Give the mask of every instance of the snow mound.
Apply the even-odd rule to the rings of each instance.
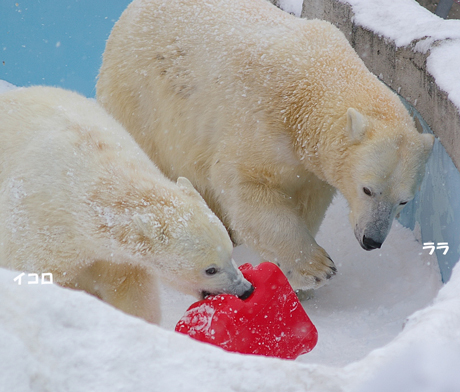
[[[14,280],[16,272],[0,269],[0,383],[5,391],[15,392],[30,391],[47,391],[51,392],[92,390],[102,392],[143,390],[158,391],[172,390],[177,392],[234,391],[344,391],[376,392],[385,390],[435,392],[460,388],[460,374],[454,370],[460,367],[460,272],[457,265],[449,283],[443,287],[432,305],[413,314],[408,320],[403,330],[391,343],[370,353],[366,358],[341,368],[228,353],[218,348],[196,342],[186,336],[168,331],[125,314],[84,293],[49,285],[18,285]]]
[[[163,329],[123,313],[87,294],[46,284],[29,285],[23,280],[21,286],[14,279],[19,273],[0,269],[0,384],[4,390],[12,392],[41,391],[51,392],[92,390],[102,392],[143,390],[184,392],[231,391],[312,391],[331,392],[350,391],[375,392],[382,390],[436,392],[460,387],[460,375],[453,370],[460,367],[460,268],[455,267],[451,280],[440,290],[433,305],[427,307],[441,285],[439,273],[435,259],[422,252],[412,233],[396,222],[384,246],[380,251],[364,252],[359,248],[348,222],[346,201],[339,195],[329,209],[317,239],[328,251],[336,262],[338,273],[329,285],[318,290],[314,299],[306,302],[304,306],[319,332],[319,343],[313,351],[293,361],[228,353],[216,347],[197,342],[186,336],[172,332],[176,323],[194,299],[165,287],[163,291]],[[248,249],[240,247],[235,250],[235,259],[241,264],[248,262],[256,264],[261,260]],[[15,88],[7,82],[0,82],[0,92]]]

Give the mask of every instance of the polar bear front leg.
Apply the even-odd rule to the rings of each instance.
[[[250,182],[239,182],[237,186],[233,185],[230,189],[221,192],[222,204],[226,207],[231,226],[239,240],[257,251],[263,258],[279,265],[289,280],[294,289],[306,289],[317,288],[323,285],[336,271],[334,264],[325,250],[318,245],[310,232],[299,208],[295,206],[291,199],[284,194],[280,190],[271,188],[265,184]]]
[[[159,324],[161,317],[161,312],[157,281],[157,278],[143,268],[127,264],[117,264],[103,260],[99,260],[83,270],[70,284],[66,284],[67,287],[83,290],[99,298],[105,302],[128,314],[142,318],[150,323]]]

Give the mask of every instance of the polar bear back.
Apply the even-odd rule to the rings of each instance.
[[[95,201],[103,183],[107,193],[118,188],[117,181],[140,182],[156,173],[155,181],[166,186],[170,183],[144,154],[129,134],[96,103],[77,94],[54,88],[34,87],[14,90],[0,95],[1,133],[0,156],[0,219],[3,223],[0,232],[0,246],[5,260],[16,264],[4,266],[22,270],[51,272],[59,269],[58,260],[68,260],[69,276],[72,272],[72,259],[85,260],[85,251],[93,257],[98,251],[107,252],[110,247],[107,243],[101,244],[97,232],[101,224],[100,217],[110,223],[111,214],[98,208]],[[39,258],[36,244],[41,244],[41,253],[55,256]],[[41,265],[34,264],[40,260]]]
[[[332,123],[345,106],[359,106],[364,97],[370,105],[376,95],[369,90],[381,88],[376,78],[370,74],[340,31],[327,22],[317,20],[305,21],[287,14],[265,1],[236,0],[227,2],[212,0],[202,1],[198,4],[193,1],[140,0],[132,2],[115,26],[107,43],[97,85],[97,96],[102,105],[121,122],[165,174],[174,180],[179,174],[188,178],[204,194],[210,167],[217,161],[214,153],[223,138],[233,138],[226,146],[228,156],[241,154],[264,156],[273,144],[266,139],[261,143],[260,133],[268,134],[281,142],[276,144],[281,151],[269,151],[282,156],[289,166],[294,158],[288,142],[281,131],[296,113],[280,114],[290,96],[295,94],[300,82],[313,81],[308,88],[309,96],[301,98],[309,101],[316,110],[312,115],[320,122],[327,116]],[[172,148],[181,153],[164,155]],[[327,113],[320,103],[333,102],[327,105]],[[209,204],[213,204],[212,198],[206,198]],[[344,96],[340,103],[336,97]],[[299,108],[304,104],[299,99]]]

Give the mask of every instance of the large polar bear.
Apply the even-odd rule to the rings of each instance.
[[[325,21],[299,19],[283,12],[264,0],[134,0],[117,22],[108,40],[97,85],[97,96],[102,105],[121,122],[165,174],[173,180],[182,175],[189,179],[229,230],[235,242],[243,242],[258,251],[262,257],[279,264],[295,288],[316,288],[336,271],[328,254],[313,240],[336,188],[342,192],[350,205],[350,220],[359,243],[366,250],[379,248],[385,239],[395,216],[408,201],[412,199],[424,172],[424,166],[433,144],[433,136],[418,134],[411,118],[397,97],[368,71],[340,31]]]
[[[95,102],[68,91],[47,87],[31,87],[0,94],[0,266],[37,274],[52,273],[54,281],[61,285],[84,290],[129,313],[157,323],[160,315],[156,279],[158,275],[182,291],[197,296],[226,292],[245,297],[253,290],[232,261],[232,243],[225,228],[186,179],[180,178],[176,184],[165,178],[125,130]]]

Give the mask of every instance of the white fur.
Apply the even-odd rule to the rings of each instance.
[[[117,22],[107,43],[97,86],[97,96],[102,105],[122,123],[165,174],[172,179],[182,176],[188,177],[213,210],[223,221],[235,242],[244,242],[255,249],[266,259],[278,263],[296,288],[319,287],[336,271],[328,254],[313,240],[336,188],[344,194],[351,207],[350,219],[358,240],[364,248],[369,248],[369,237],[377,244],[383,242],[399,205],[413,197],[433,141],[432,137],[418,134],[410,117],[396,96],[366,69],[341,32],[325,21],[299,19],[285,13],[263,0],[134,0]],[[374,189],[374,196],[368,196],[362,190],[367,187]]]
[[[187,179],[181,178],[177,185],[166,179],[137,145],[129,134],[94,101],[61,89],[42,87],[13,90],[0,95],[0,255],[4,267],[35,273],[52,273],[54,281],[64,286],[85,290],[123,310],[156,323],[160,317],[156,279],[158,275],[182,291],[200,297],[202,292],[242,294],[251,287],[235,267],[231,257],[232,245],[225,229]],[[205,271],[214,266],[219,272],[210,277]]]

